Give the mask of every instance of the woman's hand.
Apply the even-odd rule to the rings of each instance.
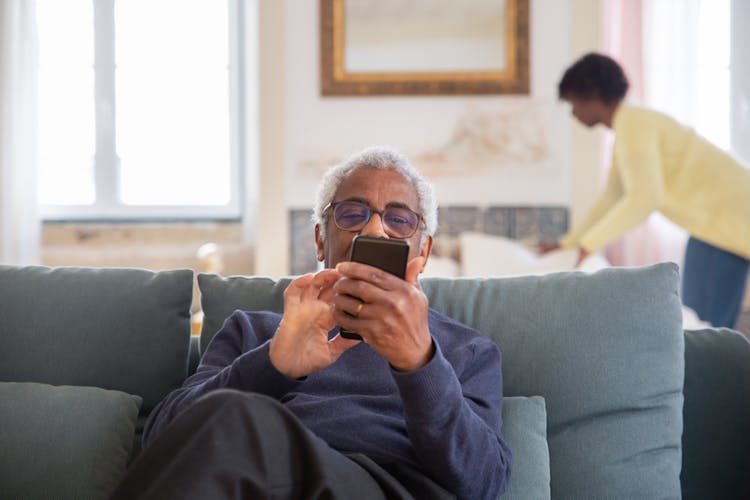
[[[575,267],[579,267],[582,263],[590,254],[590,252],[584,248],[583,247],[579,247],[579,254]]]
[[[555,242],[556,243],[543,243],[538,245],[537,248],[538,253],[542,255],[549,253],[556,250],[560,249],[560,247],[559,243]]]

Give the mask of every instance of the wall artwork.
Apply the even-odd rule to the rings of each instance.
[[[321,92],[325,96],[346,95],[451,94],[527,94],[529,90],[529,0],[389,0],[320,0]]]
[[[434,179],[448,177],[469,175],[475,177],[506,169],[529,169],[542,164],[549,159],[550,149],[545,132],[541,111],[529,106],[520,113],[515,110],[468,111],[457,119],[450,136],[442,142],[416,153],[410,160]]]
[[[565,204],[568,200],[567,179],[564,168],[559,159],[565,156],[560,139],[550,133],[564,119],[557,104],[541,99],[523,98],[487,106],[467,104],[454,114],[444,113],[441,123],[430,122],[430,132],[419,138],[415,125],[409,135],[400,134],[409,140],[390,137],[377,142],[391,145],[408,156],[410,161],[434,184],[440,204],[524,204],[547,203]],[[349,154],[362,148],[358,146],[347,147],[337,134],[335,140],[327,145],[324,137],[297,150],[292,166],[293,185],[300,188],[299,193],[290,192],[290,199],[305,199],[304,188],[309,185],[304,179],[316,182],[327,168],[346,159]]]

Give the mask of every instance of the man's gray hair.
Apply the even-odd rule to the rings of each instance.
[[[328,169],[318,187],[312,218],[314,223],[321,226],[321,237],[325,237],[327,219],[323,215],[323,211],[329,203],[333,202],[333,198],[344,179],[360,168],[373,168],[397,171],[415,187],[419,200],[419,209],[425,222],[425,228],[422,233],[420,245],[424,244],[427,236],[433,236],[437,228],[437,204],[432,185],[428,183],[404,155],[389,147],[383,146],[373,146],[365,149],[343,162]]]

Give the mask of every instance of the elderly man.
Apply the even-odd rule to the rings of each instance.
[[[431,187],[400,153],[376,147],[365,150],[327,172],[318,191],[314,217],[318,260],[325,261],[325,270],[295,278],[284,293],[284,314],[236,311],[224,324],[206,350],[196,373],[152,411],[144,432],[145,451],[132,468],[114,498],[375,498],[497,498],[507,485],[511,454],[501,436],[502,376],[500,351],[493,343],[474,330],[430,309],[417,280],[428,259],[437,223],[437,210]],[[405,240],[411,245],[405,280],[368,265],[348,261],[352,240],[356,234]],[[342,328],[359,333],[363,340],[346,339],[337,333]]]

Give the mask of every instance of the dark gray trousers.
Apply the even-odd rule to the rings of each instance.
[[[401,462],[374,460],[361,454],[343,454],[333,449],[307,429],[289,410],[275,400],[261,395],[229,390],[219,390],[206,395],[176,418],[158,439],[136,459],[112,498],[117,499],[338,499],[377,500],[388,499],[455,498],[415,468]]]

